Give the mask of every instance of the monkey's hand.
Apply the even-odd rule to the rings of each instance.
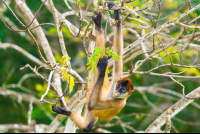
[[[55,105],[54,103],[52,106],[52,110],[58,114],[70,115],[71,113],[71,111],[65,109]]]

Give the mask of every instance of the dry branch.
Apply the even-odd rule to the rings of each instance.
[[[154,133],[158,132],[158,131],[166,122],[166,118],[168,115],[168,110],[167,110],[155,120],[145,131],[147,133]],[[195,100],[193,99],[189,99],[183,98],[180,100],[172,106],[170,107],[172,111],[170,117],[171,118],[172,118],[188,105]],[[188,94],[187,97],[199,97],[200,95],[200,87],[197,88]]]

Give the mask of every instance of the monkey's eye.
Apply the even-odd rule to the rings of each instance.
[[[123,93],[126,92],[126,88],[121,88],[121,90]]]

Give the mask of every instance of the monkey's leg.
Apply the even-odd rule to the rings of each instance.
[[[114,68],[113,73],[115,77],[115,78],[120,79],[123,77],[123,60],[122,62],[123,54],[123,41],[122,26],[119,14],[119,11],[118,10],[114,10],[114,16],[116,24],[115,29],[114,41],[114,45],[113,49],[115,53],[116,53],[120,56],[118,61],[114,61]]]
[[[116,81],[119,79],[123,78],[123,58],[122,60],[123,56],[123,37],[122,26],[119,13],[119,10],[114,10],[115,27],[114,43],[113,48],[114,53],[118,54],[119,56],[119,58],[117,62],[116,59],[113,63],[113,68],[112,77],[113,75],[112,84],[110,90],[110,96],[112,96],[114,92],[116,85]],[[110,10],[115,4],[112,2],[108,2],[107,5]]]
[[[82,116],[77,113],[79,112],[72,112],[63,108],[59,107],[54,104],[53,106],[52,104],[52,110],[57,113],[60,114],[62,114],[70,116],[78,128],[82,130],[83,131],[87,132],[91,131],[92,128],[96,122],[98,118],[90,111],[89,111],[85,113],[85,117],[82,117]]]
[[[70,116],[76,125],[80,129],[83,131],[87,132],[91,131],[91,130],[96,122],[98,118],[94,115],[92,111],[89,110],[87,113],[86,112],[84,117],[80,116],[77,112],[72,112]]]

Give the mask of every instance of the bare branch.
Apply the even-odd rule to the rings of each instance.
[[[31,116],[33,108],[32,102],[33,104],[32,98],[30,98],[29,108],[28,113],[28,124],[31,125]]]
[[[167,115],[168,117],[168,110],[166,111],[155,120],[145,131],[146,133],[155,132],[164,125],[166,121],[165,122]],[[183,98],[180,100],[172,106],[170,107],[172,111],[170,118],[172,118],[188,105],[195,100],[193,99],[189,99]],[[200,87],[197,88],[188,94],[187,97],[199,97],[200,95]]]
[[[48,94],[50,85],[51,85],[51,79],[54,71],[51,71],[49,75],[47,88],[45,94],[44,92],[44,96],[43,94],[40,100],[42,102],[45,96]]]
[[[168,110],[168,114],[166,118],[166,122],[165,133],[170,133],[171,127],[171,121],[170,116],[172,111],[170,107]]]
[[[171,26],[172,26],[181,19],[187,15],[194,11],[200,7],[200,4],[196,6],[195,7],[188,11],[183,14],[182,14],[173,20],[170,21],[165,23],[151,32],[150,32],[144,36],[140,38],[134,42],[130,44],[130,45],[125,48],[123,53],[127,53],[130,49],[136,46],[140,43],[146,39],[159,32],[163,29],[168,27]]]

